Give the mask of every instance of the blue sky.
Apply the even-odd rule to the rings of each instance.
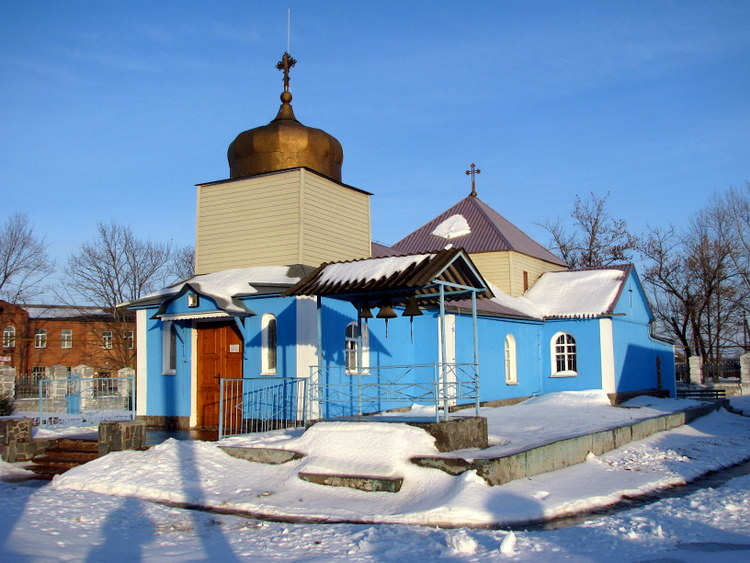
[[[536,224],[568,213],[576,194],[610,194],[610,209],[638,232],[649,226],[680,222],[705,204],[711,193],[750,182],[750,2],[276,2],[123,2],[0,2],[0,172],[2,179],[0,222],[13,212],[26,211],[59,265],[95,232],[96,222],[113,219],[130,225],[140,237],[184,245],[194,242],[195,183],[227,178],[226,148],[239,132],[271,121],[278,108],[282,74],[274,67],[286,47],[287,7],[292,9],[291,53],[299,62],[291,74],[296,118],[337,136],[344,148],[343,181],[376,194],[372,199],[373,238],[392,244],[469,193],[470,185],[464,172],[472,161],[483,171],[477,178],[479,197],[544,244],[549,238]]]

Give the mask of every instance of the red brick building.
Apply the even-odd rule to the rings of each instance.
[[[13,366],[16,371],[16,398],[36,396],[37,383],[51,366],[60,365],[70,368],[80,365],[89,365],[99,377],[114,377],[120,368],[135,366],[135,319],[121,321],[105,310],[97,307],[74,307],[54,305],[16,305],[0,300],[0,329],[2,336],[0,343],[0,365]]]

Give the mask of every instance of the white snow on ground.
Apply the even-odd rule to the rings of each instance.
[[[0,482],[0,557],[4,562],[80,560],[95,561],[129,560],[188,561],[206,560],[301,561],[483,561],[493,559],[520,561],[738,561],[750,559],[750,475],[734,479],[718,488],[701,490],[681,498],[671,498],[613,515],[589,519],[572,527],[549,531],[528,531],[501,529],[438,529],[424,526],[355,524],[296,524],[269,522],[168,507],[131,497],[107,495],[58,487],[63,477],[46,486]],[[505,493],[500,497],[476,496],[474,502],[497,514],[508,510],[507,504],[515,502],[521,513],[528,504],[554,505],[567,496],[569,505],[592,504],[604,478],[623,491],[637,482],[670,478],[683,479],[748,455],[747,448],[750,419],[717,412],[679,430],[663,433],[572,468],[491,488]],[[173,487],[205,499],[218,469],[211,463],[195,463],[214,456],[212,444],[195,443],[183,449],[184,458],[177,461],[175,442],[148,452],[111,454],[100,460],[119,459],[127,463],[129,455],[155,455],[165,465],[177,469],[174,482],[161,481],[165,472],[151,465],[158,475],[143,474],[141,483],[163,491]],[[123,481],[108,479],[109,466],[91,463],[75,471],[97,481],[108,481],[116,494]],[[223,472],[227,487],[247,486],[245,476],[260,466],[227,458],[245,464],[244,471]],[[399,496],[387,493],[359,493],[369,500],[372,514],[383,510],[385,500]],[[298,488],[297,504],[314,502],[314,498]],[[335,494],[337,489],[309,485]],[[342,504],[350,504],[345,495],[338,498]],[[235,497],[250,492],[235,489]]]
[[[212,443],[168,441],[146,452],[115,452],[57,477],[50,486],[58,490],[80,490],[239,511],[273,518],[457,526],[505,525],[555,517],[614,503],[623,496],[632,496],[683,483],[706,472],[750,458],[750,419],[721,411],[702,418],[687,426],[657,435],[572,467],[490,488],[472,471],[454,477],[438,470],[418,467],[407,461],[412,455],[437,453],[425,432],[401,423],[319,423],[306,432],[276,433],[264,442],[257,438],[247,441],[308,454],[301,459],[274,466],[231,458]],[[610,413],[609,425],[618,417],[630,418],[643,409],[659,410],[655,406],[627,409],[606,406],[598,393],[567,393],[530,401],[526,405],[491,410],[509,412],[531,410],[531,417],[516,416],[507,427],[493,423],[493,440],[508,440],[493,449],[516,449],[521,442],[531,443],[533,433],[542,444],[567,435],[576,427],[578,433],[608,426],[606,412]],[[370,493],[346,488],[326,487],[299,480],[300,471],[404,478],[400,493]],[[664,401],[670,408],[685,401]],[[522,420],[527,428],[512,428]],[[573,422],[565,426],[567,414]],[[536,427],[529,424],[536,415]]]
[[[736,410],[741,412],[746,415],[750,416],[750,395],[746,395],[742,396],[738,396],[729,398],[730,403],[732,407]]]

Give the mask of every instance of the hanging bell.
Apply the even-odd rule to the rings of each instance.
[[[373,315],[369,306],[370,305],[362,305],[359,312],[359,317],[365,319],[369,319],[373,318]]]
[[[377,318],[387,319],[394,318],[398,316],[389,302],[384,302],[386,303],[381,304],[380,309],[377,315]]]
[[[407,300],[407,303],[404,311],[402,314],[403,317],[412,317],[419,316],[423,315],[423,314],[417,303],[416,298],[412,297]]]

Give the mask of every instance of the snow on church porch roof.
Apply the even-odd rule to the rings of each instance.
[[[331,296],[355,302],[365,302],[374,296],[386,297],[395,305],[404,305],[409,297],[418,297],[420,305],[437,305],[439,301],[439,285],[442,283],[479,290],[476,297],[492,298],[492,293],[466,253],[461,249],[444,249],[433,253],[373,258],[343,262],[326,263],[282,294],[282,296],[305,295]],[[445,296],[445,301],[451,301],[466,298],[469,289],[456,293],[450,287]]]

